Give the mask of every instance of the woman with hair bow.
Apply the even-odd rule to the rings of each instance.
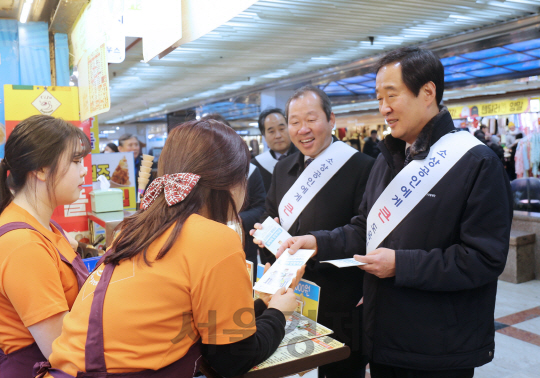
[[[292,312],[297,306],[292,289],[282,290],[263,300],[253,301],[251,281],[246,268],[245,255],[239,235],[225,225],[229,221],[238,220],[238,213],[244,203],[246,182],[249,166],[249,152],[246,145],[235,131],[216,120],[189,121],[173,129],[160,156],[158,178],[149,186],[141,203],[141,211],[125,220],[119,227],[120,232],[104,259],[86,282],[71,311],[65,318],[61,336],[53,344],[53,351],[48,363],[42,363],[37,376],[61,378],[78,377],[192,377],[197,372],[202,355],[223,376],[241,375],[269,357],[275,350],[284,336],[286,319],[283,313]]]

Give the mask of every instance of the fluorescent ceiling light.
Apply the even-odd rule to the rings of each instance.
[[[33,0],[29,0],[24,3],[20,17],[20,22],[22,23],[26,23],[30,12],[32,7],[32,4]]]
[[[258,125],[258,123],[256,122],[253,122],[249,123],[249,126],[253,127],[257,127]]]

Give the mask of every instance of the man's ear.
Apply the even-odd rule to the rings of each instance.
[[[430,81],[423,86],[421,90],[424,97],[427,105],[430,106],[432,102],[436,101],[436,85],[431,81]]]
[[[329,123],[331,124],[332,128],[332,130],[335,126],[335,115],[332,111],[331,113]]]

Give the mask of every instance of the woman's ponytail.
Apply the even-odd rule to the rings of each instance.
[[[6,159],[3,159],[0,163],[0,215],[8,205],[9,205],[13,198],[13,195],[9,187],[7,182],[8,178],[8,172],[10,169],[9,165]]]

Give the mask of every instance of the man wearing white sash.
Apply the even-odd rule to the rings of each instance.
[[[252,160],[252,164],[256,165],[259,169],[264,182],[265,191],[268,192],[271,184],[272,175],[276,164],[280,160],[299,150],[291,142],[287,127],[287,122],[284,114],[282,110],[278,108],[271,108],[265,110],[259,115],[258,126],[262,136],[264,136],[269,149],[256,157]]]
[[[506,262],[512,216],[512,194],[503,166],[493,151],[467,133],[456,132],[450,115],[445,107],[440,107],[444,89],[444,69],[438,58],[430,51],[412,47],[392,51],[381,59],[377,66],[376,91],[380,110],[392,132],[379,145],[381,152],[373,168],[358,215],[348,225],[329,231],[313,232],[309,235],[288,239],[278,251],[279,256],[285,247],[317,249],[313,259],[320,261],[353,257],[366,265],[360,266],[366,273],[364,283],[364,351],[369,354],[371,377],[376,378],[396,377],[455,378],[473,377],[474,368],[490,362],[494,355],[494,310],[498,276],[502,273]]]
[[[266,201],[266,213],[262,219],[280,217],[282,226],[292,235],[300,235],[313,231],[335,228],[347,224],[352,216],[357,215],[369,173],[374,163],[374,159],[333,138],[332,131],[335,124],[335,117],[331,110],[330,98],[318,88],[309,86],[299,89],[289,100],[285,110],[288,117],[288,128],[292,141],[300,151],[293,154],[277,163]],[[355,267],[340,270],[330,264],[321,264],[312,260],[307,266],[304,278],[313,281],[321,287],[321,295],[319,305],[318,322],[334,330],[335,338],[350,345],[352,352],[351,357],[344,361],[320,367],[319,377],[355,378],[364,376],[367,361],[361,351],[361,309],[353,310],[362,296],[363,273]],[[270,254],[266,249],[262,254]]]

